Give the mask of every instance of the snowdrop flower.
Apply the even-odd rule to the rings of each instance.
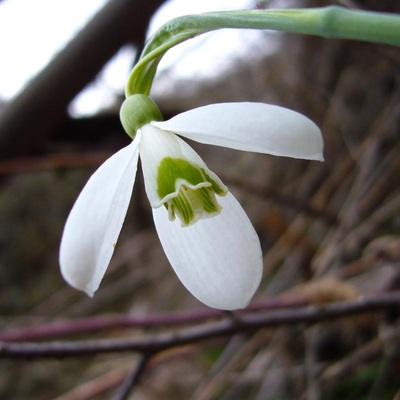
[[[134,141],[112,156],[92,175],[76,201],[66,222],[60,248],[60,265],[63,276],[70,285],[84,291],[91,296],[97,290],[112,256],[127,210],[133,190],[139,155],[141,159],[146,192],[152,208],[155,225],[163,248],[178,277],[190,292],[208,306],[220,309],[231,310],[246,307],[259,285],[262,274],[262,255],[258,237],[244,210],[214,172],[210,171],[199,156],[181,137],[185,137],[203,143],[268,154],[322,161],[322,138],[318,127],[304,116],[288,109],[260,103],[229,103],[209,105],[191,110],[178,115],[167,121],[163,121],[159,110],[152,100],[144,95],[133,95],[126,99],[121,109],[121,120],[124,128]]]

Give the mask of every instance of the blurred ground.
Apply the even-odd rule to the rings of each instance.
[[[282,105],[306,114],[322,128],[325,142],[325,163],[311,162],[245,153],[193,144],[212,170],[218,174],[238,198],[257,229],[264,252],[264,279],[255,301],[288,293],[305,297],[314,303],[354,299],[361,295],[400,289],[400,191],[399,187],[400,53],[396,48],[354,42],[282,35],[280,50],[255,63],[250,60],[239,60],[234,72],[196,88],[159,95],[157,100],[166,116],[205,103],[228,101],[261,101]],[[122,144],[111,136],[97,142],[93,152],[99,159],[87,163],[78,161],[67,167],[52,163],[32,167],[29,171],[3,172],[0,196],[0,326],[3,330],[49,321],[111,313],[142,315],[165,311],[203,308],[181,285],[167,262],[152,225],[150,210],[140,179],[136,184],[130,211],[111,265],[98,293],[92,300],[65,285],[58,271],[58,245],[65,219],[75,198],[97,164]],[[194,345],[163,353],[153,359],[130,399],[310,399],[399,399],[398,370],[400,366],[399,313],[376,313],[317,325],[259,330],[253,334],[239,335],[205,345]],[[109,399],[136,358],[128,354],[90,357],[79,360],[0,361],[0,399]],[[114,331],[113,337],[144,334],[138,330]],[[57,154],[66,146],[59,141],[48,146]],[[385,9],[385,2],[369,2],[370,9]],[[191,82],[180,82],[183,88]]]

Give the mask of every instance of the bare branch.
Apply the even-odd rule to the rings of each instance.
[[[115,329],[128,328],[159,328],[171,326],[178,327],[176,326],[191,325],[207,321],[211,319],[221,319],[226,313],[211,308],[186,311],[178,311],[166,313],[140,316],[128,315],[105,315],[69,321],[61,321],[48,323],[21,328],[0,332],[0,341],[29,341],[51,339],[73,335],[80,335],[95,332],[107,331]],[[306,300],[298,296],[294,297],[284,296],[280,298],[270,299],[252,303],[244,312],[299,307],[307,304]]]
[[[126,378],[123,382],[119,391],[115,396],[114,400],[124,400],[128,399],[128,397],[132,389],[136,384],[145,368],[150,357],[143,355],[141,357],[131,372]]]
[[[144,336],[132,339],[110,339],[87,341],[74,341],[39,343],[10,343],[4,342],[0,344],[0,358],[9,359],[26,358],[24,359],[73,357],[115,352],[138,352],[146,355],[150,355],[171,348],[194,343],[214,338],[219,338],[229,336],[239,332],[254,331],[261,328],[306,323],[310,324],[356,314],[387,309],[400,306],[400,291],[362,298],[349,302],[339,302],[321,306],[314,305],[293,309],[276,310],[264,312],[253,312],[239,316],[234,320],[228,317],[223,320],[175,331]]]

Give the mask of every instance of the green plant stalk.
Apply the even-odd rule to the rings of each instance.
[[[139,93],[148,95],[160,60],[167,51],[178,44],[204,33],[226,28],[237,29],[265,29],[300,34],[305,34],[329,38],[358,40],[366,42],[400,46],[400,15],[384,13],[351,10],[336,6],[329,6],[322,8],[274,10],[250,10],[215,12],[179,17],[162,26],[148,42],[143,51],[141,57],[128,78],[126,89],[126,96]]]

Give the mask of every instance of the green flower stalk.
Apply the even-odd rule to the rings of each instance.
[[[204,33],[226,28],[237,29],[264,29],[311,35],[335,39],[349,39],[391,45],[400,46],[400,16],[386,13],[350,10],[342,7],[334,6],[321,8],[274,10],[253,10],[214,12],[194,15],[183,16],[172,20],[159,29],[146,45],[137,64],[129,76],[126,87],[126,96],[138,93],[149,94],[158,65],[164,54],[170,49],[180,43]]]

